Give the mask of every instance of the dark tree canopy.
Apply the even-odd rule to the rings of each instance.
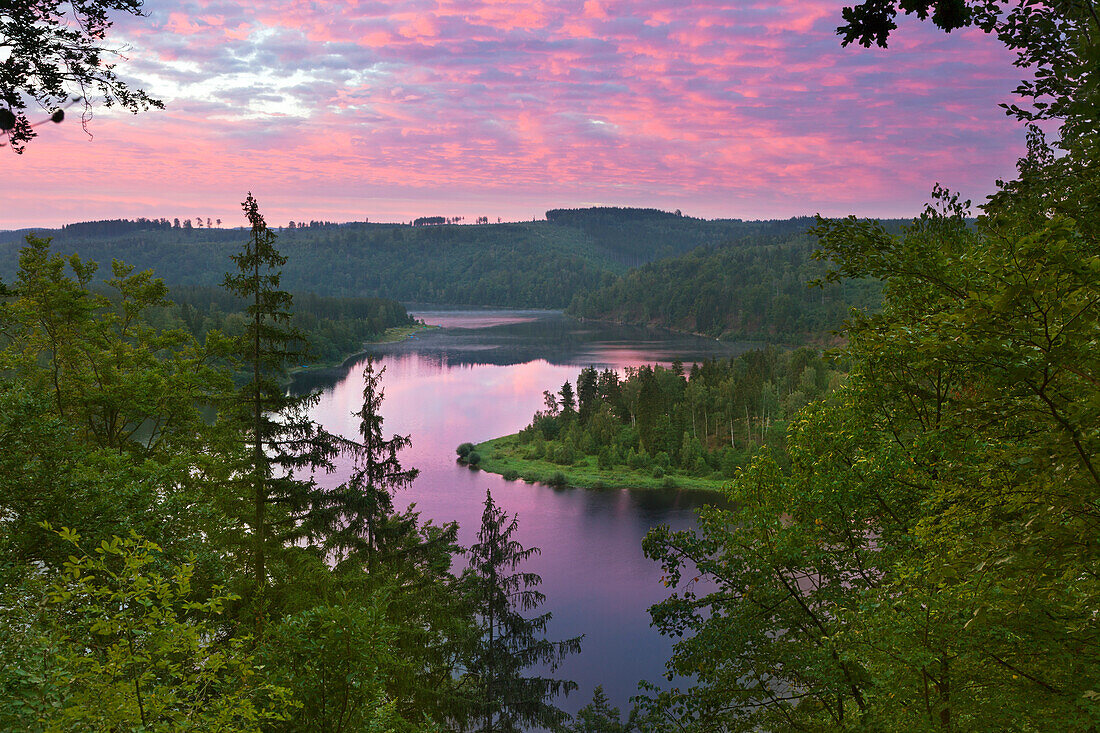
[[[1015,89],[1017,96],[1032,100],[1028,109],[1009,103],[1002,105],[1008,113],[1023,120],[1083,118],[1096,123],[1094,70],[1097,63],[1096,36],[1100,29],[1100,13],[1092,0],[1054,0],[1043,3],[1021,0],[1014,3],[1001,0],[866,0],[841,12],[845,24],[836,29],[845,46],[855,42],[868,48],[873,44],[886,48],[890,35],[898,28],[895,19],[899,11],[931,22],[948,32],[965,26],[974,26],[994,35],[1007,47],[1017,53],[1015,65],[1033,72]]]
[[[139,16],[143,14],[141,0],[18,0],[0,3],[0,47],[10,52],[0,64],[0,130],[4,131],[13,150],[19,154],[36,134],[27,113],[38,106],[55,121],[60,121],[57,111],[71,99],[84,101],[84,122],[91,116],[91,95],[98,95],[105,107],[119,105],[135,113],[153,107],[162,108],[163,104],[140,90],[131,88],[115,75],[115,60],[122,57],[119,50],[104,45],[106,33],[112,25],[111,13],[123,13]]]
[[[897,28],[895,19],[899,10],[907,14],[914,14],[922,20],[930,18],[939,27],[948,32],[969,25],[972,20],[971,9],[964,0],[868,0],[856,6],[843,8],[842,16],[846,24],[838,29],[838,34],[843,36],[843,46],[855,42],[869,48],[873,43],[885,49],[890,34]]]

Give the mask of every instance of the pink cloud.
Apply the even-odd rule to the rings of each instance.
[[[454,201],[471,201],[469,214],[527,218],[551,206],[589,203],[657,206],[703,216],[772,217],[813,212],[902,214],[917,211],[935,181],[947,182],[980,201],[996,178],[1010,176],[1023,134],[995,105],[1009,99],[1018,77],[1010,54],[980,32],[945,34],[907,20],[888,51],[841,48],[834,31],[843,1],[809,0],[674,3],[669,0],[415,0],[301,1],[254,5],[217,0],[145,0],[149,17],[118,23],[119,37],[133,46],[120,69],[166,99],[168,110],[140,115],[98,114],[90,142],[76,125],[46,128],[24,157],[7,156],[0,227],[127,215],[172,215],[174,209],[233,213],[243,190],[265,187],[273,219],[344,218],[405,219]]]

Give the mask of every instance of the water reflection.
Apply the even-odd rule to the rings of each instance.
[[[396,499],[399,508],[414,503],[425,518],[460,523],[460,541],[467,546],[475,540],[487,488],[506,512],[519,514],[519,542],[543,549],[527,568],[540,574],[553,618],[548,634],[555,639],[585,634],[582,654],[568,658],[557,674],[578,681],[580,691],[559,703],[571,712],[586,704],[596,684],[602,684],[613,704],[625,709],[639,679],[660,680],[671,644],[650,629],[647,608],[670,592],[660,582],[660,567],[642,557],[640,542],[649,529],[661,523],[684,529],[694,525],[694,510],[715,497],[704,492],[553,489],[464,468],[456,464],[454,446],[465,441],[478,442],[522,429],[543,403],[542,392],[574,379],[580,367],[589,364],[619,369],[643,363],[685,361],[737,353],[746,347],[638,330],[580,324],[553,312],[537,311],[417,311],[417,317],[449,326],[398,344],[381,345],[371,350],[385,367],[383,412],[386,432],[412,435],[412,447],[401,456],[404,464],[421,469],[417,481]],[[327,429],[354,438],[362,389],[362,357],[326,374],[303,375],[296,388],[325,390],[313,414]],[[343,465],[327,481],[339,483],[351,467]]]
[[[411,356],[420,363],[437,371],[459,367],[487,365],[508,366],[538,361],[560,366],[622,369],[646,363],[670,364],[678,358],[686,363],[735,355],[755,347],[749,344],[723,342],[645,328],[580,322],[557,311],[419,310],[409,312],[429,324],[444,326],[438,330],[423,331],[402,342],[374,345],[369,349],[373,355],[395,359]],[[358,359],[354,357],[339,368],[300,375],[295,384],[296,389],[327,389],[339,382]]]

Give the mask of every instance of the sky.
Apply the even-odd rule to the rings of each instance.
[[[164,102],[167,108],[138,114],[97,108],[86,133],[73,113],[63,125],[45,125],[22,157],[0,148],[0,228],[54,226],[73,221],[126,217],[221,218],[226,226],[244,224],[239,202],[252,190],[270,224],[309,220],[406,221],[418,216],[489,217],[491,221],[541,218],[548,208],[601,205],[654,207],[706,218],[784,218],[800,215],[904,217],[917,215],[938,182],[980,203],[999,179],[1011,178],[1023,147],[1023,130],[996,106],[1010,100],[1021,73],[997,41],[973,30],[948,34],[912,19],[902,19],[888,49],[842,48],[835,34],[844,0],[632,0],[256,0],[145,0],[146,17],[118,19],[107,41],[124,52],[115,72]]]

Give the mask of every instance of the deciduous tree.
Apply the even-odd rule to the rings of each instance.
[[[28,116],[30,107],[38,106],[59,121],[56,111],[71,98],[84,101],[85,121],[93,106],[88,94],[100,94],[106,107],[118,105],[133,112],[164,106],[140,89],[132,89],[114,73],[115,60],[121,58],[121,53],[105,44],[106,35],[112,24],[112,13],[142,15],[142,0],[31,0],[5,3],[0,8],[0,47],[7,52],[0,64],[0,126],[14,152],[21,153],[36,133]]]

